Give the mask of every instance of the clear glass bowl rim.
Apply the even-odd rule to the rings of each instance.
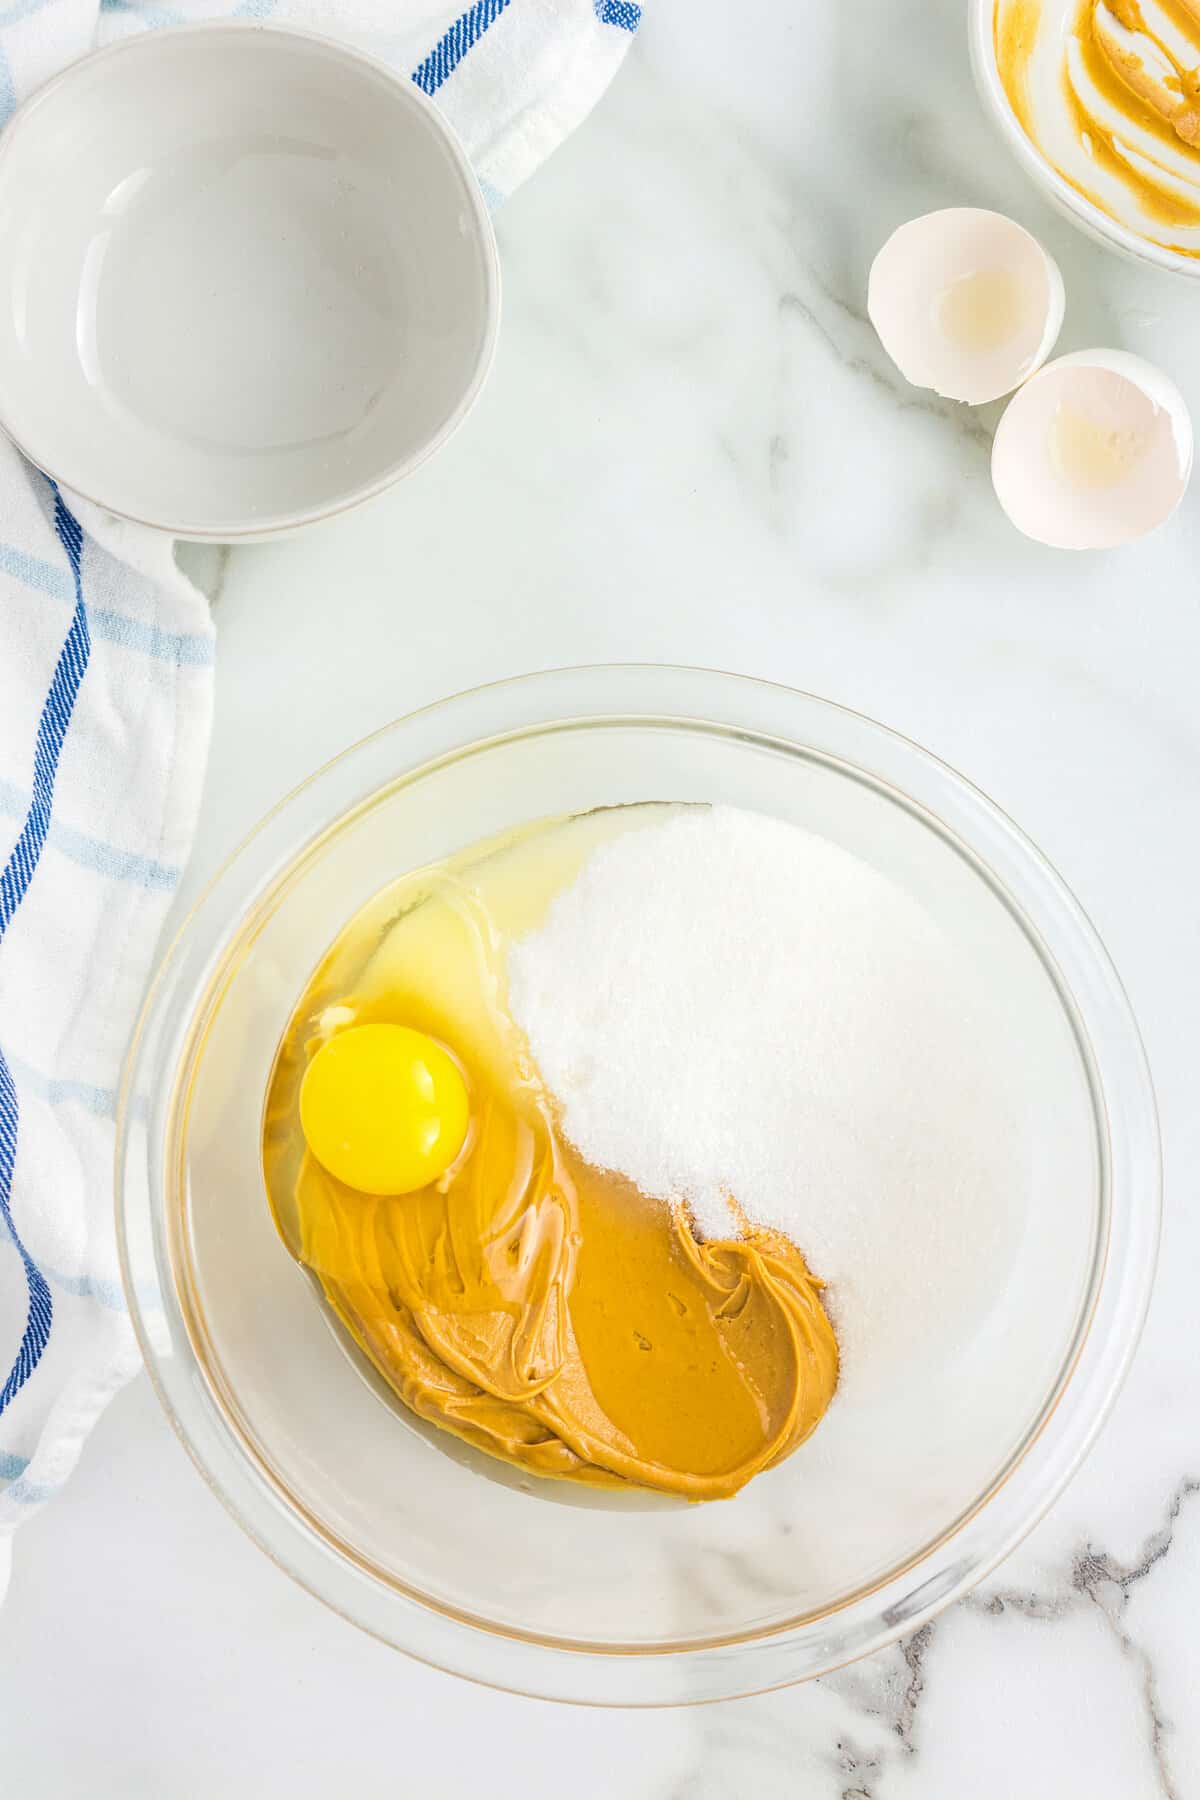
[[[541,672],[470,690],[397,720],[337,756],[281,801],[231,855],[196,902],[162,962],[130,1044],[118,1116],[115,1182],[118,1247],[131,1317],[159,1400],[201,1473],[240,1525],[281,1568],[347,1619],[419,1660],[482,1683],[536,1697],[599,1705],[670,1705],[733,1697],[813,1678],[907,1636],[987,1575],[1047,1511],[1090,1449],[1132,1360],[1150,1297],[1161,1216],[1160,1150],[1153,1088],[1136,1024],[1117,974],[1083,909],[1040,853],[982,792],[909,739],[835,703],[751,677],[657,665],[608,665]],[[840,764],[890,793],[954,843],[1021,921],[1053,975],[1089,1062],[1100,1140],[1107,1150],[1108,1230],[1093,1305],[1055,1399],[1018,1458],[987,1496],[916,1561],[838,1609],[766,1634],[688,1648],[599,1650],[516,1636],[444,1612],[379,1581],[336,1550],[260,1472],[214,1398],[192,1346],[171,1267],[165,1224],[179,1184],[168,1155],[177,1103],[177,1071],[207,997],[248,917],[330,830],[399,781],[412,781],[431,765],[493,740],[618,720],[708,726]]]

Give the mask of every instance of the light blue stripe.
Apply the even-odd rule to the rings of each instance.
[[[94,1085],[78,1080],[53,1076],[16,1057],[11,1057],[9,1062],[13,1078],[23,1090],[53,1108],[76,1104],[102,1118],[116,1119],[120,1094],[117,1089]],[[130,1119],[144,1120],[149,1112],[145,1094],[131,1096],[127,1109]]]
[[[26,1505],[43,1504],[59,1491],[57,1485],[53,1486],[28,1482],[22,1476],[0,1491],[0,1498]]]
[[[12,4],[0,12],[0,29],[6,27],[43,10],[49,5],[55,4],[55,0],[13,0]]]
[[[6,543],[0,543],[0,572],[8,574],[30,586],[64,602],[74,603],[75,595],[73,579],[68,571],[32,556],[19,548]]]
[[[101,11],[130,14],[147,28],[160,28],[184,23],[184,15],[176,9],[159,6],[149,7],[134,3],[130,0],[101,0]]]
[[[92,635],[123,647],[176,665],[207,666],[213,662],[213,643],[210,637],[202,635],[167,633],[159,628],[106,609],[88,610]],[[73,603],[75,595],[71,574],[8,543],[0,543],[0,571],[58,600]]]
[[[126,1311],[126,1303],[123,1286],[119,1281],[98,1279],[87,1275],[77,1276],[68,1275],[42,1262],[39,1266],[46,1279],[63,1292],[73,1297],[92,1299],[108,1310]],[[0,1241],[17,1242],[10,1224],[0,1215]]]
[[[4,48],[0,45],[0,126],[5,125],[16,109],[16,95],[10,64]]]
[[[11,1072],[20,1089],[52,1107],[76,1104],[102,1118],[115,1120],[118,1104],[117,1090],[70,1079],[52,1076],[15,1057],[9,1057]],[[133,1116],[144,1110],[144,1102],[140,1110],[136,1103],[130,1109]]]
[[[16,1480],[25,1470],[28,1466],[28,1460],[0,1450],[0,1478],[7,1480]]]
[[[70,1277],[43,1265],[44,1273],[53,1284],[71,1296],[91,1299],[107,1310],[125,1312],[126,1302],[123,1288],[120,1282],[98,1280],[91,1277]]]
[[[212,639],[204,635],[167,633],[154,626],[105,609],[90,610],[88,615],[93,635],[124,647],[176,665],[207,666],[215,659]]]
[[[46,837],[46,844],[63,856],[110,879],[126,882],[148,890],[170,892],[178,884],[178,871],[172,866],[128,852],[106,842],[59,823],[52,818]],[[0,812],[10,817],[24,817],[30,799],[12,784],[0,778]]]

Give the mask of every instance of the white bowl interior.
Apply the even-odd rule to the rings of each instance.
[[[1195,279],[1200,278],[1200,259],[1157,241],[1152,223],[1142,232],[1122,222],[1124,196],[1119,186],[1108,185],[1114,208],[1111,214],[1087,196],[1096,189],[1097,170],[1067,120],[1048,99],[1057,102],[1061,92],[1061,61],[1077,10],[1075,0],[1046,0],[1031,12],[1025,0],[969,0],[968,34],[972,68],[979,97],[1021,167],[1057,210],[1094,241],[1128,258]],[[1013,108],[997,63],[996,37],[1011,21],[1021,30],[1036,28],[1041,42],[1057,44],[1059,53],[1042,64],[1036,86],[1047,121],[1056,120],[1044,143],[1034,143]],[[1073,168],[1077,180],[1068,179],[1064,171]]]
[[[387,790],[302,857],[263,913],[245,919],[224,962],[212,1010],[183,1049],[176,1147],[179,1191],[168,1199],[170,1255],[193,1342],[216,1398],[262,1471],[322,1533],[381,1580],[501,1630],[606,1647],[690,1644],[768,1630],[830,1609],[913,1561],[982,1501],[1016,1459],[1054,1401],[1093,1293],[1107,1216],[1097,1118],[1084,1055],[1058,986],[1022,923],[962,847],[889,789],[840,763],[704,725],[611,721],[494,740]],[[286,1018],[324,947],[358,905],[396,875],[528,818],[644,799],[731,802],[793,821],[852,850],[925,907],[949,935],[967,1004],[987,1016],[997,1104],[1006,1110],[1002,1152],[965,1191],[933,1194],[911,1221],[912,1254],[897,1271],[900,1305],[852,1409],[835,1405],[812,1440],[732,1501],[692,1507],[638,1495],[614,1498],[522,1477],[415,1425],[385,1403],[337,1340],[315,1295],[278,1240],[263,1194],[259,1132],[264,1086]],[[931,1236],[927,1209],[945,1228]]]
[[[281,31],[228,26],[149,33],[77,65],[33,100],[0,143],[0,412],[11,434],[40,466],[111,510],[189,535],[234,535],[328,512],[380,488],[427,453],[465,410],[487,367],[498,306],[493,242],[477,187],[448,131],[413,85],[333,43]]]

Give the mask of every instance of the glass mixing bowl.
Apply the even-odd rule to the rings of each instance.
[[[1153,1096],[1138,1033],[1114,971],[1081,909],[1037,852],[987,798],[915,745],[838,706],[761,682],[685,669],[617,667],[545,673],[464,694],[386,728],[323,769],[272,812],[208,887],[162,966],[130,1051],[119,1128],[116,1207],[126,1289],[148,1367],[170,1418],[215,1492],[274,1560],[342,1614],[393,1645],[447,1670],[527,1694],[591,1703],[670,1704],[736,1695],[812,1677],[907,1634],[988,1572],[1047,1509],[1086,1453],[1131,1358],[1149,1296],[1159,1223],[1159,1155]],[[1014,1205],[998,1239],[973,1193],[946,1195],[961,1252],[919,1270],[925,1298],[893,1333],[853,1408],[835,1406],[809,1443],[730,1501],[691,1506],[643,1494],[613,1495],[524,1477],[402,1417],[336,1336],[309,1283],[278,1240],[264,1196],[259,1149],[264,1087],[283,1025],[324,948],[358,906],[395,876],[528,819],[636,800],[722,801],[788,819],[852,850],[917,899],[969,954],[997,1021],[988,1055],[1013,1097]]]

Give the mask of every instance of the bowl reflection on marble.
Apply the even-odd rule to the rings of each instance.
[[[1131,1358],[1148,1297],[1159,1226],[1158,1146],[1153,1097],[1136,1029],[1116,977],[1081,910],[1029,843],[980,793],[914,745],[841,708],[767,684],[697,671],[620,667],[548,673],[468,693],[391,726],[330,764],[270,815],[202,897],[161,970],[130,1054],[119,1135],[118,1222],[130,1306],[159,1395],[196,1461],[239,1520],[279,1564],[338,1610],[388,1642],[443,1668],[524,1693],[593,1703],[668,1704],[730,1696],[811,1677],[904,1635],[990,1570],[1051,1503],[1087,1450]],[[850,1407],[834,1407],[810,1441],[731,1500],[689,1507],[635,1495],[628,1504],[515,1473],[405,1422],[338,1340],[277,1235],[263,1196],[259,1136],[264,1087],[281,1032],[319,954],[358,906],[396,876],[528,819],[646,799],[725,802],[791,821],[854,852],[916,900],[970,954],[995,1013],[992,1058],[1012,1104],[1004,1229],[982,1219],[979,1194],[951,1195],[967,1254],[923,1265],[927,1303],[909,1310]]]

